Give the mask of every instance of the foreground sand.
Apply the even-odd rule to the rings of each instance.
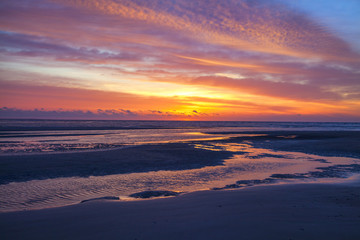
[[[275,239],[279,240],[316,239],[360,239],[360,183],[345,184],[305,184],[270,186],[259,186],[245,189],[229,191],[207,191],[188,194],[173,198],[129,202],[113,201],[95,201],[66,207],[33,211],[6,213],[0,214],[0,225],[1,239],[148,239]]]

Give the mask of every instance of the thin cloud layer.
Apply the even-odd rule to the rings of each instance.
[[[238,1],[232,0],[217,1],[213,0],[188,1],[184,0],[167,1],[123,0],[119,1],[103,0],[86,1],[74,0],[25,0],[13,1],[5,0],[0,4],[0,64],[2,91],[1,106],[13,109],[30,111],[35,108],[50,112],[60,108],[66,111],[89,111],[100,117],[96,109],[111,112],[115,109],[126,109],[137,114],[136,118],[183,119],[195,117],[206,120],[217,119],[242,119],[250,116],[257,119],[290,116],[306,115],[325,120],[330,116],[345,116],[341,119],[360,117],[360,54],[347,41],[330,27],[307,14],[303,5],[301,10],[283,1],[275,0]],[[125,118],[132,116],[115,114],[114,117]]]

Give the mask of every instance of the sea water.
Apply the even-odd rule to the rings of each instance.
[[[360,131],[360,123],[313,123],[291,122],[212,122],[180,121],[74,121],[52,120],[0,120],[0,155],[5,156],[54,153],[89,151],[104,151],[105,155],[107,150],[149,144],[180,142],[186,142],[195,148],[206,149],[212,151],[222,150],[234,153],[233,157],[225,160],[223,164],[183,170],[163,170],[99,176],[79,177],[60,177],[48,179],[37,179],[20,182],[12,182],[0,185],[0,211],[13,211],[38,209],[75,204],[88,199],[116,196],[123,200],[129,200],[129,195],[138,192],[163,190],[181,192],[188,192],[216,188],[220,188],[240,180],[265,179],[275,173],[290,174],[314,170],[318,167],[324,167],[336,164],[348,164],[359,163],[359,159],[340,157],[321,157],[314,155],[302,153],[274,151],[266,149],[254,148],[250,143],[225,141],[214,141],[233,137],[256,134],[266,131]],[[247,154],[236,154],[243,151]]]

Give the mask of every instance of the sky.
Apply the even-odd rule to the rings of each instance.
[[[0,5],[0,118],[100,119],[170,120],[277,121],[360,121],[360,14],[360,0],[197,0],[16,0],[1,0]]]

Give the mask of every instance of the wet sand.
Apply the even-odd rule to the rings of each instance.
[[[109,238],[126,239],[269,239],[285,240],[308,239],[360,239],[360,179],[355,181],[335,184],[323,183],[293,184],[258,186],[232,190],[205,191],[186,194],[175,197],[142,201],[114,201],[104,200],[90,201],[80,204],[65,207],[30,211],[23,211],[4,213],[0,213],[0,227],[1,239],[105,239]],[[253,146],[281,150],[296,151],[328,156],[340,156],[359,157],[359,132],[313,132],[309,133],[293,132],[273,132],[266,136],[255,138],[237,138],[225,141],[241,142],[251,140]],[[173,162],[166,161],[169,152],[174,156],[181,156],[182,148],[175,151],[170,147],[169,151],[162,152],[163,160],[169,167]],[[219,164],[227,154],[216,157],[214,164]],[[199,156],[210,157],[210,152],[199,152]],[[359,173],[358,165],[350,172]],[[196,156],[193,163],[196,167]],[[194,150],[190,148],[189,153]]]
[[[254,131],[253,134],[259,134],[262,136],[248,137],[238,137],[230,139],[229,141],[240,142],[249,140],[254,147],[264,148],[281,151],[300,152],[319,155],[322,156],[338,156],[360,158],[360,131],[259,131],[261,132]],[[220,132],[212,134],[236,134],[249,133],[247,132],[233,132],[223,133]]]
[[[103,176],[113,174],[167,170],[179,170],[192,169],[210,166],[222,165],[225,160],[231,158],[235,153],[226,151],[214,151],[196,148],[190,143],[196,143],[196,140],[182,143],[151,144],[119,149],[108,149],[79,152],[55,153],[46,153],[19,155],[0,155],[0,184],[41,179],[64,177],[74,177]],[[200,143],[212,142],[235,143],[241,143],[245,142],[257,148],[271,149],[277,151],[301,152],[325,156],[334,156],[351,157],[360,159],[360,131],[355,131],[268,131],[264,132],[250,132],[260,136],[246,136],[220,140],[206,140],[198,141]],[[225,136],[235,132],[222,133],[216,133]],[[236,132],[236,134],[249,134],[249,132]],[[235,154],[244,154],[242,151]]]
[[[341,240],[360,239],[360,183],[342,184],[299,184],[295,185],[259,186],[245,189],[229,191],[206,191],[193,193],[171,198],[142,201],[123,202],[119,201],[94,201],[66,207],[31,211],[4,213],[0,214],[0,227],[2,239],[149,239],[267,239],[285,240],[294,239],[336,239]]]
[[[113,174],[117,174],[166,170],[179,170],[199,168],[207,166],[212,166],[221,165],[225,159],[229,158],[234,154],[224,151],[214,151],[202,149],[198,149],[186,143],[168,143],[164,144],[153,144],[136,146],[127,148],[92,151],[57,153],[44,153],[20,155],[0,155],[0,184],[5,184],[11,182],[29,181],[30,180],[80,176],[78,177],[99,176],[103,176]]]

